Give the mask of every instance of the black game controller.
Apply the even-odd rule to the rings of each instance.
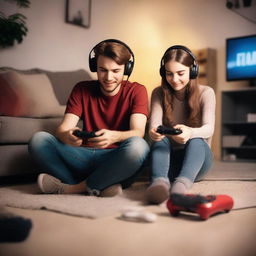
[[[80,138],[85,139],[96,137],[98,136],[94,134],[96,133],[92,131],[93,132],[79,131],[81,130],[76,130],[73,132],[73,136],[74,134],[75,136]]]
[[[158,125],[156,132],[161,134],[164,135],[178,135],[182,133],[182,130],[178,129],[175,129],[171,127],[167,127],[160,125],[159,127]]]

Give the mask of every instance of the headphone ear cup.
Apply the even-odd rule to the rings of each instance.
[[[132,72],[133,68],[133,63],[134,62],[130,61],[129,62],[125,64],[124,75],[130,76]]]
[[[89,67],[91,72],[97,72],[97,65],[96,58],[94,57],[92,58],[90,58],[89,61]]]
[[[197,78],[198,74],[199,68],[197,64],[193,64],[191,68],[190,69],[190,79],[194,79]]]

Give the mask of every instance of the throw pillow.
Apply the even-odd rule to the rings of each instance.
[[[46,74],[23,74],[13,71],[8,72],[0,73],[0,89],[1,93],[0,100],[0,115],[14,116],[31,117],[51,117],[62,116],[65,110],[65,106],[61,106],[56,98],[51,84]]]

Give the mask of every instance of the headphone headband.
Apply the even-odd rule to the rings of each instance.
[[[160,75],[163,77],[165,77],[165,69],[164,64],[165,66],[164,59],[164,58],[168,51],[176,49],[180,49],[186,52],[192,57],[193,61],[194,62],[190,68],[190,79],[195,79],[198,75],[199,67],[197,63],[196,58],[190,49],[182,45],[176,45],[169,47],[165,52],[162,58],[161,57],[160,68]]]
[[[129,46],[123,42],[119,40],[115,39],[107,39],[100,42],[92,48],[89,54],[89,67],[91,72],[97,72],[97,61],[94,55],[92,58],[92,53],[95,49],[95,48],[99,46],[100,44],[105,43],[111,42],[120,44],[124,46],[130,52],[132,59],[133,60],[130,60],[125,64],[124,75],[130,76],[132,72],[134,66],[135,60],[134,54],[133,53]]]

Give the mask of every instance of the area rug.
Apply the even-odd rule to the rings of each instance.
[[[122,196],[118,196],[111,198],[104,198],[81,195],[52,195],[40,194],[39,190],[36,184],[32,184],[4,187],[0,188],[0,203],[6,206],[26,209],[47,210],[70,215],[91,218],[93,219],[108,216],[113,216],[119,214],[124,208],[133,207],[147,207],[145,200],[145,190],[148,184],[140,182],[125,190]],[[234,200],[234,209],[246,208],[251,207],[256,207],[256,183],[253,181],[222,181],[206,180],[194,184],[191,193],[201,194],[205,195],[210,194],[226,194],[231,196]]]
[[[26,184],[28,185],[23,185],[4,187],[0,188],[0,204],[6,206],[27,209],[35,209],[48,210],[75,216],[93,218],[97,218],[112,215],[121,211],[125,207],[135,207],[142,203],[144,195],[143,185],[139,184],[134,184],[131,188],[124,191],[123,195],[110,198],[106,198],[90,196],[86,196],[81,194],[77,195],[63,195],[41,194],[36,184]]]

